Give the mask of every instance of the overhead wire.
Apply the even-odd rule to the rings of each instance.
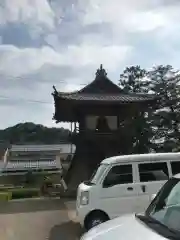
[[[32,103],[47,104],[52,104],[52,103],[40,100],[27,99],[23,98],[17,98],[1,95],[0,96],[0,102],[2,98],[3,99],[17,101],[23,101]]]
[[[22,101],[31,103],[46,104],[52,104],[52,102],[48,102],[43,100],[37,99],[30,99],[15,97],[9,96],[2,94],[0,94],[0,103],[2,98],[3,101],[3,99],[5,100]],[[24,78],[22,77],[17,76],[15,77],[9,75],[3,76],[1,73],[0,75],[0,79],[5,77],[6,80],[12,80],[14,84],[14,81],[22,80]],[[56,81],[54,82],[58,84],[62,84],[66,85],[71,84],[75,86],[85,86],[90,83],[77,83],[73,84],[69,82],[63,81],[62,80],[57,82]],[[42,82],[43,83],[47,83],[46,81]],[[27,79],[28,78],[24,79],[27,80]]]
[[[0,95],[0,101],[1,103],[1,99],[8,100],[18,101],[22,101],[31,103],[46,104],[52,104],[52,102],[45,101],[38,99],[30,99],[15,97],[5,95],[1,94]],[[8,76],[8,79],[16,80],[23,79],[20,77],[15,77],[15,78],[11,76]],[[72,85],[76,86],[85,86],[88,84],[82,83],[77,83]],[[67,85],[71,83],[64,81],[63,81],[59,81],[58,84],[62,84]],[[7,80],[7,75],[6,78]]]

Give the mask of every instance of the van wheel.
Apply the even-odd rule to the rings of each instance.
[[[94,211],[96,212],[92,212],[89,216],[88,215],[85,221],[85,227],[87,231],[96,226],[100,224],[109,220],[109,218],[105,213],[98,211]]]

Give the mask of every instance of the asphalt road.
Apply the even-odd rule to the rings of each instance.
[[[35,201],[31,201],[17,202],[4,203],[0,203],[0,239],[7,240],[61,240],[75,240],[80,238],[82,231],[79,225],[76,221],[75,216],[75,202],[71,201],[55,200],[44,200]]]

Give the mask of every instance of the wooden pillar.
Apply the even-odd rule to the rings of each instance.
[[[72,133],[72,125],[73,123],[71,121],[70,125],[71,125],[70,129],[71,127],[71,135]],[[72,144],[71,142],[71,147],[70,151],[72,155]]]

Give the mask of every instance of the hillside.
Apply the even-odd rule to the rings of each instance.
[[[37,144],[54,144],[62,142],[68,142],[69,140],[69,135],[70,131],[66,129],[62,128],[49,128],[39,124],[35,124],[30,122],[25,122],[27,123],[20,123],[14,126],[4,129],[5,130],[0,130],[0,142],[4,142],[8,144],[32,144],[30,143]]]

